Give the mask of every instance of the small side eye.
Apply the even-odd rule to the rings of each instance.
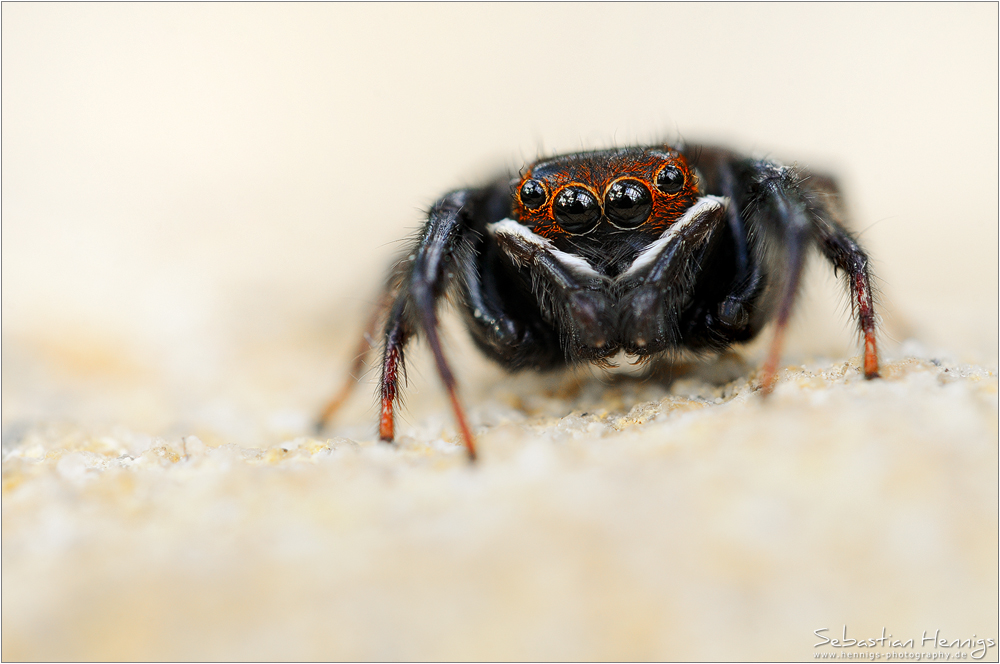
[[[657,176],[656,181],[657,188],[662,192],[666,194],[674,194],[680,191],[685,186],[685,177],[683,172],[675,166],[671,165],[667,165],[661,170]]]
[[[646,186],[637,180],[619,180],[610,187],[605,196],[605,210],[610,221],[619,228],[633,228],[637,227],[646,221],[652,209],[652,195]]]
[[[533,210],[542,206],[547,200],[547,193],[542,183],[538,180],[530,179],[523,183],[519,191],[519,196],[522,204],[526,209]]]
[[[556,196],[553,205],[556,219],[561,227],[566,231],[572,234],[583,234],[593,229],[600,220],[602,213],[598,200],[591,192],[582,187],[567,187],[559,192]]]

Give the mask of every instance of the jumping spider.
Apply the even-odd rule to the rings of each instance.
[[[646,359],[678,351],[717,352],[754,338],[769,321],[776,321],[775,334],[759,380],[764,395],[772,389],[786,328],[808,251],[815,245],[836,270],[843,270],[864,345],[863,371],[867,379],[879,376],[869,258],[844,226],[835,183],[829,178],[711,146],[652,146],[584,152],[537,161],[512,181],[506,177],[484,186],[450,192],[433,205],[419,237],[393,271],[368,328],[372,332],[384,318],[379,437],[386,442],[394,439],[394,413],[406,346],[416,333],[426,336],[470,457],[475,459],[475,447],[438,334],[437,303],[442,296],[451,292],[479,349],[506,369],[549,368],[585,362],[604,364],[619,351]],[[320,428],[348,396],[351,380],[321,414]],[[364,340],[351,375],[358,375],[371,344]]]

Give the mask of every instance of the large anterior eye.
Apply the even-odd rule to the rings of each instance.
[[[582,234],[588,232],[599,222],[602,212],[597,199],[591,192],[582,187],[567,187],[558,193],[553,204],[556,219],[561,227],[568,232],[574,234]]]
[[[682,171],[675,166],[671,165],[666,165],[659,173],[656,180],[657,188],[664,193],[669,194],[674,194],[680,191],[684,187],[685,181],[685,177]]]
[[[533,210],[542,206],[547,199],[547,193],[543,184],[539,180],[529,179],[523,183],[519,191],[519,196],[522,204],[526,209]]]
[[[610,221],[616,226],[623,228],[634,228],[645,222],[652,210],[652,197],[648,188],[642,183],[636,180],[623,179],[616,182],[609,188],[605,196],[605,211]]]

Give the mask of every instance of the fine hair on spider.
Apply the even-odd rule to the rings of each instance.
[[[480,351],[507,370],[550,369],[588,363],[604,367],[619,352],[657,364],[682,355],[719,353],[755,338],[767,323],[774,323],[773,337],[758,380],[764,396],[773,389],[785,335],[808,253],[815,248],[843,277],[863,349],[862,370],[866,378],[878,377],[877,322],[868,256],[845,225],[838,187],[832,178],[718,147],[695,145],[656,145],[581,152],[537,160],[518,174],[446,194],[428,210],[426,222],[392,270],[369,320],[348,380],[322,411],[316,427],[321,430],[349,395],[375,339],[381,344],[379,436],[392,442],[406,346],[416,336],[422,336],[430,348],[470,459],[476,459],[475,444],[439,334],[438,303],[449,294]]]

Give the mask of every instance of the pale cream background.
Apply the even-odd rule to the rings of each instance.
[[[931,355],[996,368],[998,335],[997,7],[993,4],[428,5],[186,4],[3,4],[2,207],[3,418],[6,454],[35,426],[119,432],[111,449],[147,449],[116,428],[171,440],[195,432],[210,444],[265,448],[306,430],[308,417],[341,377],[364,313],[388,262],[438,195],[549,153],[674,138],[713,141],[834,172],[841,178],[853,216],[882,283],[888,358],[904,357],[898,342],[913,338]],[[491,649],[469,631],[470,650],[365,648],[365,638],[343,650],[292,650],[298,656],[516,655],[557,657],[796,653],[788,635],[740,625],[754,633],[753,649],[614,649],[631,638],[624,626],[599,650],[560,650],[560,641],[537,636],[538,649]],[[838,283],[816,261],[788,345],[788,362],[857,353]],[[407,435],[449,427],[431,368],[415,354]],[[8,654],[10,606],[5,583],[4,656],[199,656],[203,650],[148,650],[160,640],[132,635],[121,650],[77,650],[35,651],[27,636]],[[36,603],[22,611],[17,634],[87,606],[88,586],[63,599],[57,582],[37,594],[20,587]],[[453,356],[471,403],[490,393],[479,360],[462,352],[461,333],[455,333]],[[354,402],[338,435],[371,441],[369,395]],[[4,578],[31,556],[13,544],[32,536],[30,530],[4,530]],[[214,657],[254,655],[227,649],[239,628],[199,631]],[[295,629],[274,636],[262,656],[279,657]],[[80,560],[73,548],[62,548],[54,561]],[[221,594],[216,616],[234,610]],[[111,601],[119,621],[135,616]],[[69,450],[57,433],[46,444]],[[712,634],[710,622],[701,623],[700,640]],[[411,610],[403,597],[398,622]]]
[[[928,342],[995,361],[997,349],[997,38],[991,5],[645,6],[573,5],[83,5],[5,5],[3,35],[3,333],[17,336],[80,326],[142,355],[151,347],[192,363],[203,337],[231,315],[270,312],[280,318],[357,312],[359,298],[369,298],[396,243],[420,222],[420,211],[447,189],[473,183],[500,166],[519,167],[539,154],[677,136],[721,142],[836,171],[841,177],[864,241],[874,257],[888,304]],[[838,328],[828,342],[847,349],[839,316],[817,313]]]

